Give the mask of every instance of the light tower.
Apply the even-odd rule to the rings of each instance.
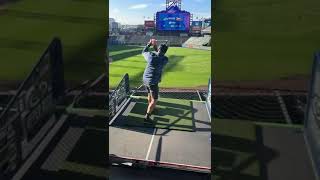
[[[167,10],[173,6],[177,6],[180,10],[181,8],[181,1],[183,0],[166,0],[166,8]]]

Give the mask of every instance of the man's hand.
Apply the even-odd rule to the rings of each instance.
[[[156,39],[150,39],[149,43],[147,43],[153,46],[156,45]]]
[[[149,42],[153,47],[156,52],[157,50],[157,40],[155,39],[150,39],[150,42]]]

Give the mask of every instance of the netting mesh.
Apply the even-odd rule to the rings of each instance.
[[[276,97],[272,96],[230,96],[224,95],[222,96],[214,96],[213,100],[214,106],[214,117],[218,118],[229,119],[238,119],[253,120],[257,120],[281,122],[285,121],[280,105],[278,102]]]
[[[282,95],[282,97],[286,105],[287,109],[292,121],[297,124],[302,124],[304,120],[305,116],[306,105],[307,101],[307,96],[305,95]]]
[[[128,74],[125,74],[123,78],[119,84],[116,89],[109,94],[109,117],[113,117],[121,107],[125,99],[130,95],[129,78]]]
[[[286,117],[284,112],[287,111],[290,119],[293,123],[297,124],[301,124],[304,120],[304,116],[306,101],[306,92],[288,91],[278,91],[258,89],[253,89],[219,88],[214,89],[213,102],[213,114],[214,118],[229,119],[252,120],[256,121],[265,122],[287,123]],[[281,106],[282,102],[284,106]]]

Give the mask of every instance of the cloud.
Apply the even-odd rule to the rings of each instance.
[[[167,4],[163,3],[159,5],[162,7],[166,7],[166,5]]]
[[[121,11],[117,8],[113,8],[112,11],[112,13],[119,13]]]
[[[133,5],[128,8],[129,9],[144,9],[148,7],[148,4],[135,4],[137,5]]]

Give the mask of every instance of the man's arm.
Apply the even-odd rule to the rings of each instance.
[[[151,59],[150,56],[151,58],[151,54],[149,52],[149,48],[151,45],[150,41],[144,48],[142,52],[142,54],[147,62]]]
[[[151,46],[151,43],[148,43],[144,48],[142,52],[142,54],[149,51],[149,47]]]

